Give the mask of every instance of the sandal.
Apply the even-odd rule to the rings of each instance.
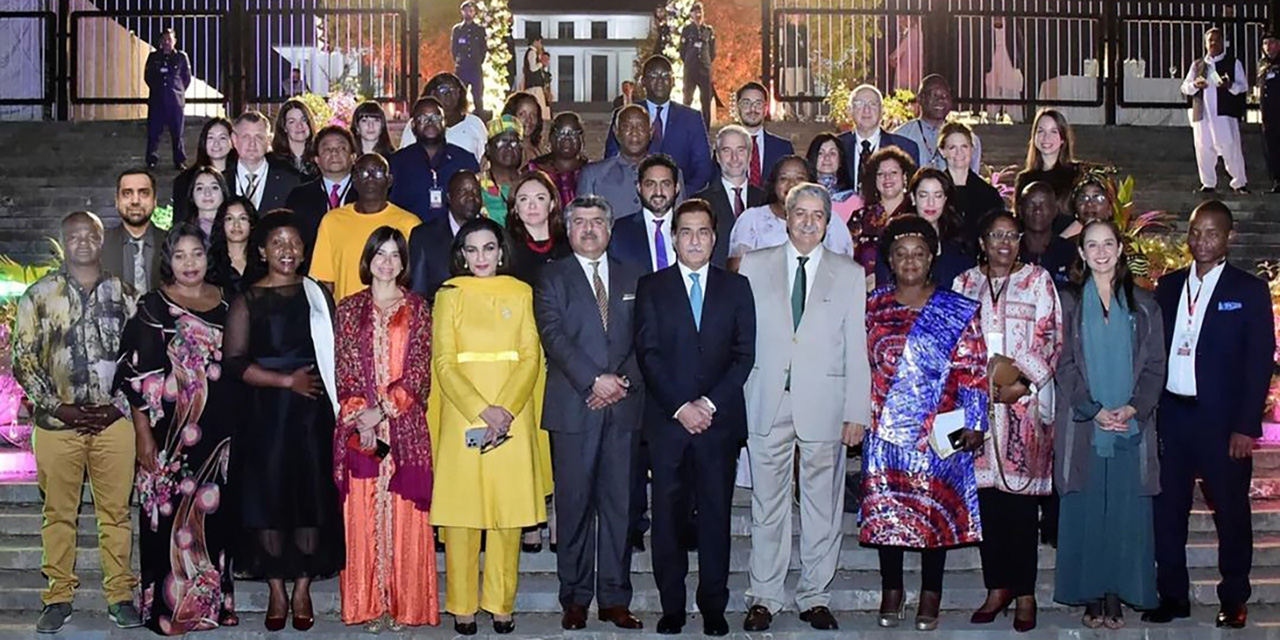
[[[1099,600],[1086,604],[1085,611],[1080,621],[1084,627],[1091,629],[1097,629],[1103,626],[1104,622],[1103,615],[1103,601]]]
[[[1123,606],[1117,594],[1107,594],[1105,597],[1104,607],[1105,617],[1104,623],[1107,628],[1113,630],[1118,630],[1125,627],[1125,623],[1123,613]]]
[[[376,634],[380,633],[384,627],[384,618],[381,616],[364,624],[364,628],[366,632]]]

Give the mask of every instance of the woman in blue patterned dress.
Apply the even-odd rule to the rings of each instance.
[[[947,548],[980,542],[981,530],[972,452],[981,446],[987,423],[987,352],[978,320],[979,303],[936,286],[929,275],[939,241],[931,223],[910,214],[891,221],[881,237],[880,255],[888,257],[894,283],[873,292],[868,301],[866,318],[872,375],[873,419],[863,445],[863,494],[860,543],[879,548],[882,589],[879,625],[896,627],[906,611],[903,578],[904,550],[922,551],[922,586],[915,622],[919,631],[937,628]],[[943,447],[930,442],[933,430],[959,428]]]

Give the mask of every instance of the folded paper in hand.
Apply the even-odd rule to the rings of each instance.
[[[930,446],[939,458],[945,459],[959,450],[958,442],[961,431],[966,428],[965,413],[963,409],[958,409],[936,415],[929,439]]]

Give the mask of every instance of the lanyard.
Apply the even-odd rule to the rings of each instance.
[[[1191,288],[1190,286],[1191,278],[1189,273],[1185,286],[1186,288],[1185,293],[1187,301],[1186,308],[1188,316],[1188,320],[1187,325],[1189,329],[1194,326],[1194,320],[1198,304],[1198,300],[1206,285],[1206,281],[1202,278],[1200,286],[1197,289],[1194,298],[1191,294]]]

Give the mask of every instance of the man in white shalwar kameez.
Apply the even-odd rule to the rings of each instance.
[[[1248,86],[1243,66],[1240,61],[1226,54],[1222,30],[1214,28],[1206,32],[1204,38],[1207,55],[1193,62],[1181,87],[1182,93],[1190,98],[1191,106],[1189,112],[1201,184],[1200,192],[1214,192],[1217,184],[1217,159],[1221,156],[1231,177],[1230,186],[1238,193],[1248,193],[1246,173],[1239,128],[1239,123],[1245,112],[1245,96]]]

